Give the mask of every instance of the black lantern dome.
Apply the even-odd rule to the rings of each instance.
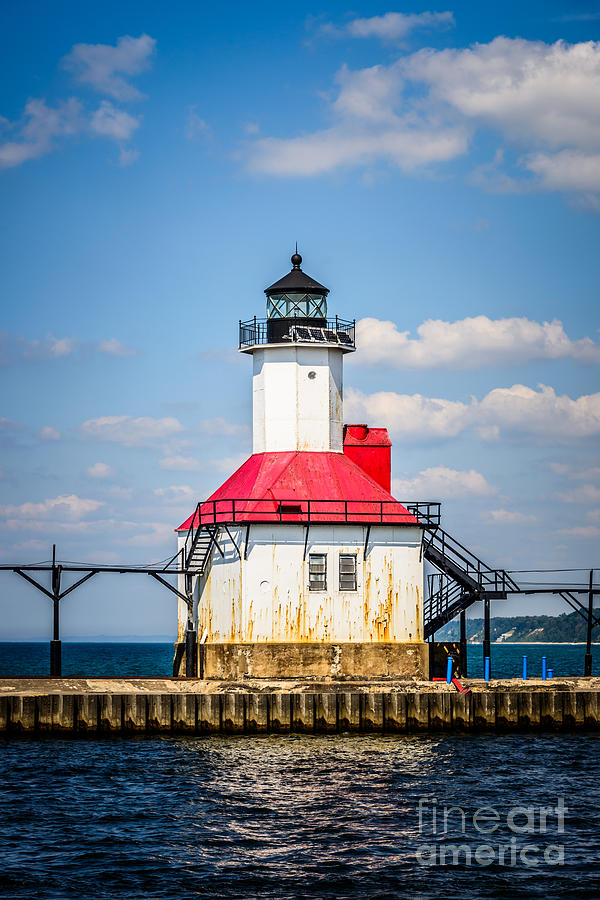
[[[289,331],[290,325],[297,324],[307,326],[324,327],[327,316],[327,297],[329,290],[304,272],[301,268],[302,258],[297,251],[291,256],[292,268],[290,272],[265,290],[267,297],[267,328],[269,341],[275,341]]]

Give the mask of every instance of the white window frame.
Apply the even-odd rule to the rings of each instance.
[[[338,568],[339,588],[340,592],[356,592],[358,588],[357,579],[357,553],[339,553]],[[345,560],[353,560],[353,570],[350,572],[342,572],[342,560],[347,561]],[[353,577],[353,587],[343,586],[342,581],[343,576],[349,576]]]
[[[311,553],[309,556],[309,591],[327,591],[327,553]],[[322,582],[316,577],[313,582],[313,576],[319,576],[323,576]],[[318,565],[322,565],[322,571],[316,568]]]

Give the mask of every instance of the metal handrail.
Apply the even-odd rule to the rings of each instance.
[[[443,556],[459,565],[467,576],[472,577],[482,588],[486,587],[491,590],[505,591],[510,587],[517,587],[515,583],[505,570],[492,568],[483,562],[462,544],[446,532],[440,529],[432,534],[429,544]]]
[[[269,339],[267,326],[269,322],[280,321],[279,319],[253,318],[244,322],[239,321],[239,348],[244,347],[272,343],[272,339]],[[355,338],[355,320],[345,320],[336,316],[334,319],[324,319],[320,327],[337,332],[344,332],[350,336],[354,346]],[[290,318],[290,327],[302,326],[302,318]]]
[[[438,528],[440,520],[440,502],[415,502],[356,500],[311,500],[291,497],[287,498],[241,498],[222,500],[210,500],[198,503],[190,524],[185,540],[186,551],[195,536],[197,529],[208,526],[267,522],[300,523],[305,524],[328,523],[364,524],[369,525],[380,524],[391,525],[396,524],[419,525],[429,530]]]

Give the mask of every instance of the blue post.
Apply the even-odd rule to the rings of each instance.
[[[553,678],[553,669],[550,669],[550,667],[547,671],[547,676],[550,680],[551,679]]]
[[[542,674],[542,680],[546,680],[547,678],[547,659],[544,655],[541,660]]]
[[[446,680],[449,685],[452,681],[453,665],[453,656],[448,656],[447,661],[447,671]]]
[[[486,682],[490,681],[490,657],[486,656],[484,659],[484,679]]]
[[[527,680],[527,656],[523,656],[522,659],[522,668],[523,674],[522,676],[523,680]]]

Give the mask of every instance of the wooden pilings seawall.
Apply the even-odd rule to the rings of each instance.
[[[600,692],[588,690],[574,691],[546,689],[542,691],[485,691],[468,693],[432,692],[399,692],[245,693],[241,692],[195,693],[87,693],[17,694],[0,697],[0,736],[39,735],[85,735],[149,733],[228,734],[297,733],[346,733],[351,732],[396,734],[454,731],[565,730],[600,730]]]

